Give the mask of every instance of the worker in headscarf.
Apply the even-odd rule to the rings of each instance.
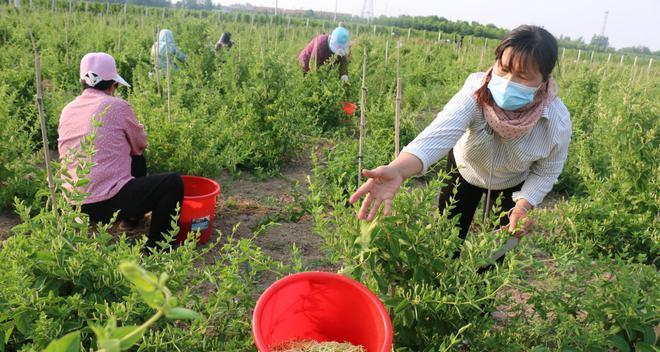
[[[346,28],[339,26],[330,35],[322,34],[311,40],[307,45],[299,54],[298,59],[302,69],[306,74],[310,69],[310,62],[315,62],[318,67],[330,62],[333,57],[336,57],[342,82],[348,82],[348,56],[350,48],[349,41],[349,33]]]
[[[155,63],[162,72],[165,72],[167,65],[167,58],[169,55],[169,60],[170,70],[178,70],[179,67],[175,61],[175,58],[183,64],[186,60],[186,56],[177,46],[174,40],[172,32],[168,29],[164,29],[159,32],[158,41],[153,44],[151,51],[152,58]]]
[[[231,39],[231,33],[229,32],[224,32],[221,36],[217,43],[215,45],[215,51],[219,51],[223,48],[231,49],[234,43]]]

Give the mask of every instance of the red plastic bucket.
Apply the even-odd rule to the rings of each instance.
[[[182,176],[184,184],[184,198],[179,221],[180,229],[176,242],[181,243],[185,241],[189,232],[200,232],[198,243],[203,244],[207,242],[211,237],[215,212],[215,208],[217,197],[221,189],[218,183],[210,179],[197,176]]]
[[[390,352],[392,344],[392,328],[390,318],[381,301],[368,289],[358,282],[338,274],[325,272],[306,272],[288,276],[272,284],[259,298],[253,315],[252,326],[255,343],[260,352],[270,352],[270,346],[294,340],[303,340],[348,342],[354,345],[361,345],[369,352]]]
[[[349,102],[342,102],[342,109],[345,114],[351,116],[349,115],[353,115],[355,112],[357,107],[356,104]]]

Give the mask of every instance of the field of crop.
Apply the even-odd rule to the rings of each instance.
[[[466,242],[462,244],[452,221],[437,211],[437,195],[444,178],[444,160],[423,176],[409,180],[394,202],[394,215],[366,224],[359,221],[347,198],[357,187],[359,116],[364,111],[366,124],[362,165],[368,169],[391,161],[395,150],[394,122],[398,55],[403,89],[400,138],[402,147],[412,140],[458,90],[470,73],[487,69],[492,64],[495,41],[467,37],[462,48],[445,41],[452,35],[394,29],[347,23],[352,39],[349,85],[339,82],[337,71],[321,69],[304,76],[298,66],[297,53],[314,35],[332,30],[336,23],[285,17],[148,8],[80,2],[55,4],[37,0],[19,10],[0,4],[0,351],[42,351],[52,341],[66,335],[84,350],[138,351],[254,351],[249,321],[257,298],[270,283],[287,274],[307,270],[338,271],[363,283],[382,299],[393,321],[395,351],[658,351],[659,314],[660,195],[660,82],[656,60],[612,57],[565,51],[556,74],[561,97],[571,113],[573,136],[568,160],[557,185],[541,207],[532,213],[536,228],[493,270],[479,275],[477,271],[507,239],[494,231],[497,213],[486,223],[476,222]],[[58,119],[63,106],[79,94],[78,65],[84,53],[103,51],[116,57],[119,72],[133,87],[118,89],[118,94],[130,102],[150,138],[146,156],[150,172],[171,171],[215,178],[223,187],[217,210],[213,243],[198,247],[192,240],[175,250],[142,256],[140,234],[120,234],[115,226],[91,225],[88,219],[64,200],[57,183],[55,204],[49,199],[36,95],[35,60],[31,32],[40,56],[46,136],[50,149],[56,149]],[[158,29],[168,28],[189,59],[170,79],[151,75],[150,49]],[[223,31],[230,31],[236,43],[232,50],[215,53],[212,46]],[[363,53],[366,49],[366,106],[360,106]],[[343,100],[359,104],[354,116],[346,116],[340,108]],[[160,281],[127,262],[168,277]],[[52,155],[54,178],[59,179],[60,166]],[[63,351],[67,341],[61,340],[51,351]],[[147,293],[153,287],[169,301]],[[460,260],[451,257],[462,246]]]

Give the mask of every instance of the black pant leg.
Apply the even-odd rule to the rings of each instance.
[[[491,192],[491,212],[497,198],[501,196],[501,212],[508,212],[504,217],[500,218],[499,226],[504,226],[509,224],[508,211],[516,205],[512,198],[513,193],[518,191],[523,187],[523,182],[515,186],[504,190],[494,191]]]
[[[165,173],[133,179],[126,185],[118,195],[119,196],[118,203],[125,205],[126,209],[130,209],[129,213],[139,216],[151,211],[151,223],[149,231],[149,239],[146,245],[153,246],[159,241],[163,240],[163,233],[171,230],[171,218],[176,212],[176,208],[177,204],[182,204],[183,200],[183,180],[177,173]]]
[[[508,212],[509,208],[510,209],[516,205],[512,198],[512,193],[518,191],[522,188],[523,182],[515,186],[504,190],[496,191],[491,191],[491,196],[493,200],[491,206],[491,210],[495,202],[498,197],[502,196],[501,203],[501,211]],[[505,226],[509,224],[509,219],[508,214],[503,217],[499,219],[499,226]],[[479,268],[478,273],[481,274],[494,268],[494,264],[490,264],[483,267]],[[497,263],[502,264],[506,256],[506,254],[496,260]]]
[[[183,201],[183,180],[177,173],[165,173],[137,178],[128,182],[117,195],[108,200],[83,206],[83,211],[90,214],[90,219],[97,221],[108,221],[114,212],[120,210],[119,219],[123,220],[140,217],[151,210],[152,219],[149,231],[147,246],[153,246],[164,238],[162,234],[171,230],[171,218],[176,212],[177,204],[181,205]]]
[[[449,210],[450,217],[459,216],[459,223],[460,229],[459,236],[462,240],[466,238],[476,210],[483,194],[483,189],[470,184],[461,177],[457,169],[455,160],[453,155],[453,151],[449,152],[447,164],[447,170],[449,174],[448,184],[441,189],[439,199],[439,211],[442,212],[450,205],[450,200],[453,196],[455,201],[454,208]],[[456,188],[456,194],[453,193]]]

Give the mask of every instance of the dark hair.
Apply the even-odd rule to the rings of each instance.
[[[221,36],[220,41],[222,44],[230,48],[233,46],[233,42],[231,40],[231,33],[229,32],[224,32]]]
[[[86,82],[82,81],[81,80],[81,84],[83,91],[89,88],[104,91],[108,89],[114,84],[117,83],[113,80],[103,80],[105,81],[101,81],[94,86],[89,86]]]
[[[543,76],[543,82],[547,81],[557,63],[558,55],[558,46],[556,38],[550,33],[542,27],[527,25],[521,25],[508,33],[502,40],[495,50],[496,60],[501,64],[503,54],[506,49],[512,48],[508,60],[509,62],[504,65],[522,72],[526,71],[531,64],[536,67]],[[489,90],[487,89],[488,81],[486,81],[476,92],[478,106],[488,105],[492,105],[492,98]]]

